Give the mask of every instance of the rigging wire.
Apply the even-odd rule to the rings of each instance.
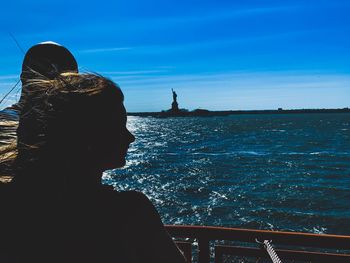
[[[0,104],[1,105],[6,98],[18,85],[20,81],[20,78],[16,83],[3,97],[2,99],[1,97]]]
[[[24,50],[19,43],[15,37],[10,31],[9,34],[11,38],[12,38],[17,46],[24,55],[25,53],[25,51]]]
[[[0,99],[0,106],[4,101],[6,102],[5,100],[18,85],[20,81],[20,78],[13,87]],[[19,50],[24,54],[25,54],[25,51],[24,50],[19,43],[15,37],[11,32],[8,33],[9,35],[15,43]]]

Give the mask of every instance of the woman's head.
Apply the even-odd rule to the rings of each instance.
[[[78,66],[76,61],[72,53],[68,49],[61,45],[51,41],[48,41],[37,44],[33,46],[27,51],[23,60],[21,78],[23,84],[28,80],[35,78],[39,75],[43,76],[50,79],[56,78],[59,74],[67,72],[78,72]]]
[[[26,86],[27,82],[32,80],[32,79],[40,77],[40,78],[53,79],[57,78],[60,74],[70,72],[78,73],[78,66],[76,61],[72,53],[68,49],[61,45],[51,41],[46,41],[33,46],[27,51],[23,60],[21,76],[20,76],[22,84],[22,91],[19,103],[14,108],[20,108],[24,98],[29,91],[26,89],[27,85]]]
[[[17,145],[18,149],[17,164],[25,175],[28,166],[36,170],[42,167],[49,169],[54,165],[63,169],[78,169],[83,168],[101,171],[118,167],[122,167],[125,163],[125,156],[129,145],[134,139],[133,135],[126,129],[126,113],[123,103],[123,93],[113,82],[99,75],[89,74],[65,73],[53,79],[39,78],[30,80],[25,83],[26,90],[30,91],[23,100],[17,136]]]

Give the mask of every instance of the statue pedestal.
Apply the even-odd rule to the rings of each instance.
[[[174,102],[173,100],[172,105],[171,111],[176,112],[178,112],[179,111],[178,104],[175,100]]]

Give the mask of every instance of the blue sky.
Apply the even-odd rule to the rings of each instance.
[[[179,107],[188,109],[205,108],[215,110],[297,108],[341,108],[350,106],[350,1],[344,0],[273,1],[269,0],[223,1],[164,1],[116,1],[83,1],[7,1],[2,4],[0,19],[0,95],[4,94],[18,81],[23,55],[9,34],[13,34],[24,50],[38,42],[50,40],[60,43],[69,48],[76,57],[82,71],[97,72],[110,78],[120,85],[125,94],[125,103],[128,111],[157,111],[170,108],[172,87],[178,92]],[[0,107],[2,108],[16,100],[18,92],[13,92]]]

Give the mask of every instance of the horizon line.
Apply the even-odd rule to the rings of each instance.
[[[180,109],[180,113],[182,109],[183,110],[190,112],[192,112],[196,110],[207,110],[210,112],[257,112],[262,111],[260,112],[267,111],[315,111],[320,110],[324,111],[331,110],[342,110],[349,111],[350,113],[350,105],[349,107],[333,108],[286,108],[268,109],[250,109],[252,110],[247,109],[221,110],[210,110],[201,108],[197,108],[192,110],[184,109],[185,108]],[[166,112],[170,109],[166,109],[168,110],[154,111],[127,111],[127,114],[132,113],[132,114],[141,113],[159,113]]]

